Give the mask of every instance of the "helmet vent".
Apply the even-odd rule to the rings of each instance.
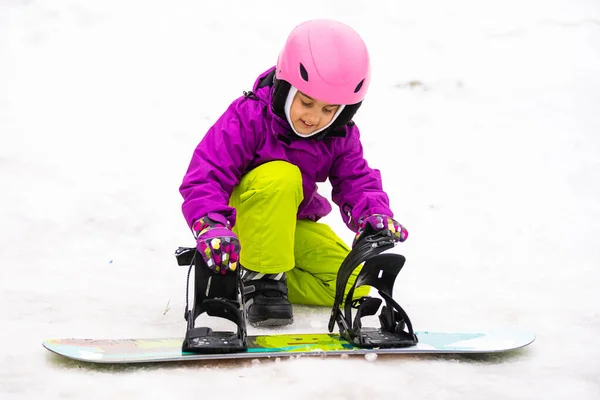
[[[362,87],[362,86],[364,82],[364,78],[356,87],[354,91],[354,93],[358,93]]]
[[[304,81],[308,82],[308,73],[303,65],[300,62],[300,72],[301,76]]]

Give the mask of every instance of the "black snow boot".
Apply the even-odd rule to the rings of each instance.
[[[268,326],[272,327],[281,326],[292,324],[293,320],[293,311],[291,303],[288,300],[288,292],[285,273],[273,274],[262,274],[242,268],[241,273],[243,293],[243,298],[246,311],[247,322],[256,327],[261,327]]]

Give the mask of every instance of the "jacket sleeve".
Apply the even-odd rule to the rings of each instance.
[[[347,138],[340,140],[341,144],[337,149],[333,162],[329,177],[332,187],[332,199],[339,208],[344,222],[352,231],[356,232],[358,228],[358,220],[362,217],[374,214],[383,214],[394,217],[389,205],[389,198],[383,189],[379,170],[370,168],[363,155],[363,150],[358,129],[355,125],[348,128]]]
[[[255,133],[247,119],[243,99],[239,99],[233,102],[230,106],[208,131],[196,148],[179,190],[183,197],[182,212],[188,225],[191,229],[194,222],[209,213],[217,213],[223,216],[234,226],[236,217],[235,209],[229,206],[229,200],[234,187],[238,184],[243,174],[252,160],[255,148]]]

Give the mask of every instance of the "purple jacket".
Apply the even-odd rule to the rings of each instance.
[[[190,228],[195,221],[211,212],[223,215],[234,226],[236,217],[236,210],[228,206],[230,195],[244,174],[262,164],[276,160],[287,161],[297,166],[302,173],[304,201],[300,204],[297,219],[310,219],[315,221],[330,213],[332,209],[328,201],[317,192],[317,182],[325,182],[328,177],[333,188],[332,199],[340,209],[343,220],[352,231],[356,232],[358,219],[367,215],[378,213],[393,217],[387,194],[383,190],[379,171],[369,167],[364,157],[358,127],[352,123],[345,126],[345,137],[326,137],[321,140],[294,138],[287,120],[275,115],[271,108],[272,85],[259,87],[259,83],[271,72],[272,68],[259,76],[253,87],[254,96],[243,96],[235,100],[209,130],[194,151],[191,162],[180,187],[180,192],[184,199],[182,207],[183,214]]]

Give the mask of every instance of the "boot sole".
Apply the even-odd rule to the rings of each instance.
[[[293,323],[293,317],[292,319],[286,318],[273,318],[269,319],[256,321],[248,320],[249,324],[255,327],[276,327],[289,325]]]

